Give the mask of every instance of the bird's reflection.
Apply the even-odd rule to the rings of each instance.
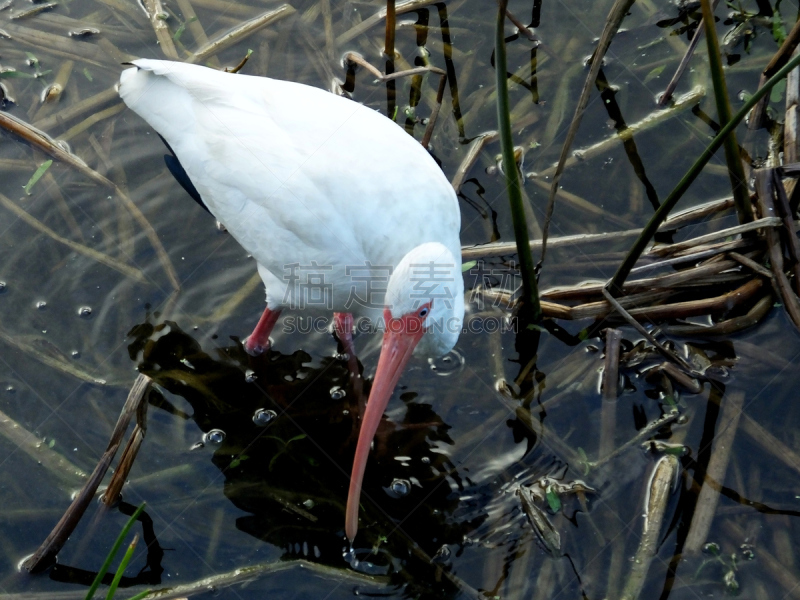
[[[193,408],[191,417],[204,433],[219,429],[225,433],[211,459],[225,476],[224,494],[237,508],[250,514],[237,519],[238,529],[285,550],[285,558],[299,557],[345,568],[344,516],[350,473],[357,437],[359,404],[354,398],[347,361],[330,356],[317,361],[301,350],[288,355],[271,350],[255,358],[245,353],[239,344],[207,351],[173,321],[159,324],[143,323],[130,332],[129,354],[141,370],[170,393],[183,397]],[[405,406],[403,416],[381,421],[362,495],[361,528],[354,544],[359,568],[392,575],[409,584],[443,586],[435,593],[449,595],[447,579],[434,576],[437,569],[447,568],[434,558],[446,545],[457,545],[484,517],[478,514],[468,521],[453,519],[463,488],[461,477],[443,450],[454,443],[447,434],[449,428],[429,405],[415,402],[416,394],[406,391],[400,397]],[[157,401],[161,409],[180,414],[164,397]]]

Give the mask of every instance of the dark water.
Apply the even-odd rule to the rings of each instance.
[[[0,593],[83,594],[133,506],[147,501],[147,522],[136,529],[146,538],[128,570],[121,597],[269,563],[303,559],[329,569],[316,571],[296,567],[259,577],[247,586],[218,587],[192,596],[233,598],[448,597],[603,598],[619,597],[641,537],[646,486],[656,458],[636,445],[597,469],[586,470],[585,461],[599,458],[603,341],[591,321],[561,322],[568,334],[487,332],[462,335],[454,353],[434,364],[412,361],[390,403],[366,477],[355,563],[345,561],[344,508],[359,410],[335,341],[329,334],[278,333],[273,351],[252,359],[239,346],[264,308],[261,286],[252,282],[256,265],[174,181],[163,164],[164,146],[146,125],[128,110],[106,116],[71,136],[72,151],[128,192],[161,239],[181,283],[176,294],[149,239],[118,197],[58,164],[26,194],[22,189],[45,156],[4,133],[0,147],[1,193],[64,239],[84,245],[143,271],[144,283],[79,253],[0,206],[0,410],[17,424],[0,437],[2,513],[0,530]],[[699,394],[666,387],[664,380],[641,374],[655,358],[622,369],[626,388],[617,403],[615,447],[676,406],[684,418],[658,430],[654,437],[688,447],[641,598],[687,598],[725,594],[725,574],[733,573],[744,598],[784,598],[798,595],[798,461],[783,448],[758,442],[745,423],[756,422],[789,449],[800,453],[795,368],[800,342],[783,310],[776,308],[758,325],[728,338],[676,340],[715,374]],[[19,22],[9,17],[33,5],[18,0],[1,14],[0,63],[24,73],[45,72],[41,79],[2,77],[15,102],[5,109],[33,124],[111,87],[128,57],[164,57],[138,4],[73,1]],[[526,23],[532,20],[544,45],[537,48],[507,28],[511,101],[516,143],[525,149],[524,173],[544,171],[557,157],[586,73],[584,66],[612,2],[514,2],[510,8]],[[713,135],[714,102],[707,96],[699,105],[607,152],[567,170],[562,188],[602,209],[594,214],[574,202],[558,201],[551,235],[612,231],[641,226]],[[492,60],[494,5],[455,0],[401,15],[396,44],[407,65],[429,63],[448,70],[448,85],[432,149],[451,179],[475,137],[496,127]],[[583,148],[647,117],[679,61],[698,11],[671,3],[636,2],[606,57],[604,94],[594,93],[575,144]],[[294,3],[297,12],[219,54],[221,65],[235,65],[249,48],[255,51],[243,71],[330,88],[333,76],[346,80],[340,56],[352,49],[383,70],[382,23],[340,45],[334,39],[380,8],[381,2]],[[48,533],[83,480],[66,466],[47,466],[60,456],[85,473],[94,469],[138,368],[159,384],[150,397],[147,437],[119,506],[108,513],[93,505],[58,557],[58,567],[34,577],[16,567]],[[744,409],[709,537],[720,553],[675,558],[685,539],[719,418],[719,407],[734,392],[745,393]],[[463,244],[513,240],[506,197],[494,167],[497,143],[486,148],[462,187]],[[438,81],[426,78],[418,108],[409,108],[418,93],[409,78],[381,86],[362,69],[355,74],[354,99],[390,115],[421,139]],[[541,276],[543,287],[611,276],[628,242],[552,250]],[[562,540],[561,556],[546,553],[513,492],[546,476],[567,484],[580,479],[595,492],[560,495],[561,507],[542,505]],[[769,17],[752,18],[752,36],[727,46],[731,94],[755,89],[759,73],[776,49]],[[209,37],[277,4],[196,4],[195,9]],[[681,207],[725,196],[730,189],[721,154],[690,189]],[[484,279],[499,287],[515,286],[509,255],[486,262],[479,276],[465,275],[468,290]],[[41,110],[37,97],[69,59],[74,61],[61,102]],[[678,92],[700,85],[711,91],[702,45]],[[365,335],[355,341],[367,379],[375,372],[379,339]],[[525,188],[540,227],[547,193],[532,179]],[[45,131],[59,138],[92,113],[64,122],[52,119]],[[178,3],[164,3],[173,36],[186,19]],[[80,41],[64,36],[82,22],[102,32]],[[795,2],[779,4],[787,31],[798,13]],[[679,234],[694,235],[734,222],[729,217]],[[178,40],[190,51],[197,47],[189,24]],[[755,158],[767,155],[764,133],[750,147]],[[44,32],[66,46],[34,40],[30,30]],[[634,330],[624,329],[626,352],[640,340]],[[755,14],[768,3],[746,2],[742,9]],[[719,21],[720,36],[733,30],[737,21]],[[472,303],[470,313],[503,314]],[[40,441],[21,444],[22,429]],[[783,114],[782,100],[776,92],[774,114]],[[333,45],[326,35],[328,4]],[[498,381],[515,382],[498,392]]]

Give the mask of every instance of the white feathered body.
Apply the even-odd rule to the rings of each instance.
[[[386,117],[356,102],[301,84],[225,72],[187,64],[143,59],[121,74],[120,94],[125,103],[160,133],[171,147],[208,208],[246,250],[254,256],[267,289],[267,305],[273,309],[292,305],[329,314],[331,310],[378,319],[382,313],[388,270],[396,268],[410,251],[427,242],[438,242],[448,249],[454,265],[439,287],[451,296],[459,327],[464,311],[459,238],[460,214],[455,193],[439,167],[419,143]],[[299,295],[314,293],[316,283],[333,292],[324,302],[310,302]],[[373,277],[371,297],[366,297],[368,277]],[[354,301],[353,292],[364,301]]]

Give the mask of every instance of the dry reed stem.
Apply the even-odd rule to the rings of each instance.
[[[86,165],[86,163],[75,155],[63,149],[49,136],[34,127],[3,112],[0,112],[0,127],[4,128],[54,158],[77,170],[91,180],[112,191],[117,197],[121,199],[124,205],[143,228],[146,236],[155,250],[171,284],[175,290],[180,289],[180,285],[175,270],[167,253],[151,224],[123,190],[107,178]]]
[[[772,293],[768,293],[755,303],[753,307],[744,315],[718,322],[712,325],[662,325],[661,330],[665,335],[676,336],[695,336],[716,335],[720,336],[729,335],[753,326],[766,316],[773,307],[774,299]]]
[[[781,46],[764,69],[760,78],[758,88],[760,89],[770,77],[788,62],[800,42],[800,21],[797,21]],[[753,108],[749,116],[750,129],[757,129],[765,127],[766,107],[770,97],[767,95],[758,102]],[[795,162],[792,160],[787,160],[787,162]],[[787,102],[787,111],[789,106]]]
[[[756,273],[770,279],[774,278],[772,272],[759,263],[737,252],[732,251],[727,253],[728,256]]]
[[[785,444],[757,422],[745,413],[740,423],[741,430],[760,446],[764,450],[785,464],[786,466],[800,474],[800,455]]]
[[[616,133],[590,146],[573,151],[572,156],[565,160],[562,171],[600,155],[606,154],[609,150],[634,137],[635,135],[653,128],[677,116],[686,110],[695,107],[705,96],[705,89],[697,85],[697,87],[678,98],[673,105],[665,109],[655,111],[638,122],[628,125],[626,129]],[[555,165],[536,173],[539,178],[554,176],[559,166]]]
[[[786,252],[790,259],[792,271],[794,275],[794,288],[796,293],[800,294],[800,243],[795,232],[795,226],[787,194],[782,181],[776,170],[772,170],[772,174],[773,184],[776,194],[774,206],[783,223],[783,227],[782,231]]]
[[[704,32],[704,28],[701,22],[697,28],[689,45],[675,73],[657,103],[657,105],[662,107],[666,105],[672,97],[680,79],[689,63],[698,43]],[[715,10],[719,0],[714,0],[712,4],[712,12]]]
[[[149,20],[152,26],[161,49],[165,56],[170,60],[180,60],[168,26],[166,22],[167,14],[162,5],[160,0],[142,0],[143,3],[149,15]]]
[[[708,537],[719,500],[719,492],[724,481],[732,448],[744,402],[745,396],[744,391],[736,390],[726,396],[722,404],[722,408],[717,424],[715,437],[712,452],[692,518],[692,522],[683,547],[683,553],[690,555],[699,554]]]
[[[622,331],[618,329],[610,328],[606,330],[605,356],[602,380],[602,400],[599,456],[610,454],[613,450],[616,428],[616,416],[619,376],[619,369],[620,347],[623,336]]]
[[[440,77],[436,98],[436,103],[429,118],[423,137],[420,143],[424,148],[428,149],[428,148],[442,104],[447,81],[446,74],[442,74]]]
[[[779,227],[782,223],[781,219],[770,215],[760,219],[741,225],[734,226],[684,241],[666,245],[658,245],[651,248],[650,254],[660,256],[664,256],[677,253],[711,241],[765,228],[768,235],[775,227]]]
[[[506,16],[517,28],[522,35],[532,42],[540,42],[539,38],[520,20],[513,14],[510,10],[506,9]]]
[[[677,458],[672,455],[665,455],[656,464],[649,483],[644,507],[645,517],[641,539],[621,596],[621,600],[635,600],[639,597],[644,585],[651,562],[658,552],[662,525],[673,484],[677,476],[679,464]]]
[[[243,23],[234,29],[218,37],[199,49],[185,61],[189,63],[203,62],[210,57],[247,38],[267,26],[280,20],[295,14],[296,10],[290,4],[284,4],[277,8],[266,12]]]
[[[43,364],[60,372],[65,373],[86,382],[99,385],[105,385],[109,383],[107,380],[98,378],[89,373],[78,368],[65,358],[58,358],[49,353],[39,350],[40,339],[32,336],[15,334],[11,335],[0,328],[0,339],[11,346],[32,357]]]
[[[581,213],[581,218],[590,218],[597,217],[624,227],[631,227],[632,223],[630,219],[607,211],[600,207],[575,194],[559,188],[556,195],[561,201],[571,206]],[[529,180],[535,185],[546,190],[550,190],[550,185],[545,181],[537,177]],[[544,243],[541,248],[544,250]]]
[[[109,69],[107,54],[95,45],[77,41],[71,38],[52,34],[16,24],[8,23],[4,26],[17,44],[26,44],[36,47],[38,52],[42,52],[71,60],[81,61],[103,69]]]
[[[669,231],[714,213],[730,209],[733,205],[732,197],[720,200],[712,201],[681,212],[668,219],[659,227],[659,231]],[[552,248],[589,243],[600,243],[637,237],[641,233],[642,229],[631,229],[622,231],[596,234],[580,234],[556,237],[552,238],[547,244]],[[515,242],[500,242],[462,248],[462,260],[467,261],[516,253],[516,246]],[[486,140],[493,141],[487,134],[475,140],[457,173],[452,183],[458,193],[466,173],[477,158]],[[645,265],[631,271],[656,268],[660,265],[672,264],[666,260],[656,265]],[[533,251],[541,247],[541,240],[533,240],[530,243]],[[724,230],[723,238],[728,235],[728,230]]]
[[[103,110],[95,113],[83,121],[77,124],[61,135],[59,139],[67,141],[84,132],[98,123],[104,120],[114,116],[122,112],[126,107],[121,101],[119,103]]]
[[[637,320],[645,322],[663,319],[684,318],[729,310],[752,297],[762,287],[763,283],[761,279],[754,279],[733,290],[720,296],[660,305],[628,309],[628,314]],[[611,304],[606,301],[594,302],[571,307],[547,301],[542,301],[542,311],[545,316],[567,320],[594,319],[606,317],[613,312]],[[629,306],[634,302],[642,302],[642,297],[628,296],[617,300],[624,307]],[[669,294],[669,291],[660,293]]]
[[[128,425],[139,404],[143,401],[151,382],[148,376],[140,374],[132,386],[106,448],[93,472],[62,517],[48,536],[35,553],[24,562],[22,566],[30,572],[37,572],[49,566],[70,536],[93,499],[96,491],[121,443],[123,436]]]
[[[62,217],[69,228],[72,236],[81,243],[86,243],[80,227],[62,193],[59,185],[52,173],[48,170],[42,178],[42,183],[46,185],[44,190],[51,200],[57,207]]]
[[[800,133],[798,130],[800,127],[800,69],[794,69],[788,75],[786,81],[785,119],[782,131],[783,135],[783,163],[793,163],[800,160]],[[795,48],[791,56],[795,57],[800,51],[800,49]],[[762,101],[766,104],[766,97]]]
[[[336,38],[335,43],[336,47],[341,47],[362,34],[386,18],[386,9],[384,8],[373,15],[364,20]],[[406,1],[395,4],[395,15],[397,16],[435,3],[437,0],[406,0]]]
[[[618,314],[646,339],[663,356],[667,359],[680,366],[688,374],[694,377],[698,375],[690,364],[678,354],[659,342],[654,335],[642,326],[640,322],[635,319],[625,307],[623,307],[619,300],[613,296],[609,290],[603,287],[603,294],[608,302]]]
[[[800,330],[800,300],[792,289],[787,277],[783,270],[783,251],[780,245],[780,237],[774,229],[770,228],[766,232],[766,239],[776,294],[782,299],[785,310],[796,327]],[[775,211],[772,198],[773,193],[771,172],[761,168],[756,172],[756,186],[761,215],[774,215]],[[782,224],[782,220],[776,217],[771,217],[777,220]]]
[[[590,69],[583,86],[572,120],[570,124],[550,186],[543,229],[542,248],[540,264],[545,260],[548,234],[560,181],[568,156],[569,151],[576,136],[591,93],[602,65],[604,57],[620,25],[628,11],[633,4],[635,0],[615,0],[606,19],[603,30],[592,55]]]
[[[137,281],[144,283],[149,282],[141,270],[120,261],[91,248],[63,237],[35,218],[18,206],[0,192],[0,204],[26,223],[52,239],[76,252],[107,266]]]
[[[66,486],[73,487],[87,478],[88,474],[46,444],[43,439],[30,432],[0,410],[0,434],[17,448],[27,455],[37,464],[42,466]]]
[[[192,35],[197,47],[202,47],[208,44],[210,41],[194,9],[190,0],[177,0],[178,7],[180,8],[186,27]],[[213,66],[220,68],[218,63]]]
[[[464,181],[467,175],[479,157],[482,151],[486,145],[497,140],[500,135],[495,131],[478,135],[472,142],[466,155],[457,169],[451,184],[457,194],[459,194]],[[516,251],[516,243],[510,243],[509,246]],[[485,256],[492,256],[491,253]]]
[[[58,126],[63,126],[67,123],[95,110],[100,106],[110,101],[119,100],[119,97],[116,84],[115,85],[95,95],[74,104],[51,116],[38,120],[33,123],[33,127],[46,131],[50,130]]]
[[[685,372],[678,369],[671,363],[665,362],[653,368],[654,372],[662,373],[667,376],[673,381],[685,389],[692,394],[698,394],[702,392],[703,387],[701,383],[695,378],[688,376]]]

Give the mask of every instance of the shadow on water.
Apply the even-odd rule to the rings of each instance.
[[[302,558],[341,568],[349,566],[345,560],[344,515],[351,466],[358,432],[358,402],[354,401],[346,361],[329,356],[313,367],[311,356],[302,350],[289,355],[271,350],[255,358],[247,355],[239,343],[209,352],[174,322],[144,323],[133,328],[128,352],[140,370],[171,394],[184,398],[192,408],[192,415],[185,414],[160,394],[151,394],[151,403],[179,418],[192,419],[204,433],[202,444],[216,447],[211,461],[224,475],[224,494],[237,508],[249,514],[236,519],[237,529],[284,550],[283,559]],[[354,545],[356,561],[348,561],[357,570],[373,574],[392,574],[421,593],[426,586],[438,586],[426,592],[447,595],[456,590],[444,579],[435,575],[442,563],[434,558],[443,546],[458,545],[486,516],[479,511],[469,519],[454,519],[464,485],[462,474],[437,447],[454,444],[448,435],[449,426],[428,405],[415,402],[415,393],[407,392],[401,396],[405,406],[403,416],[381,422],[362,491],[361,529]]]

